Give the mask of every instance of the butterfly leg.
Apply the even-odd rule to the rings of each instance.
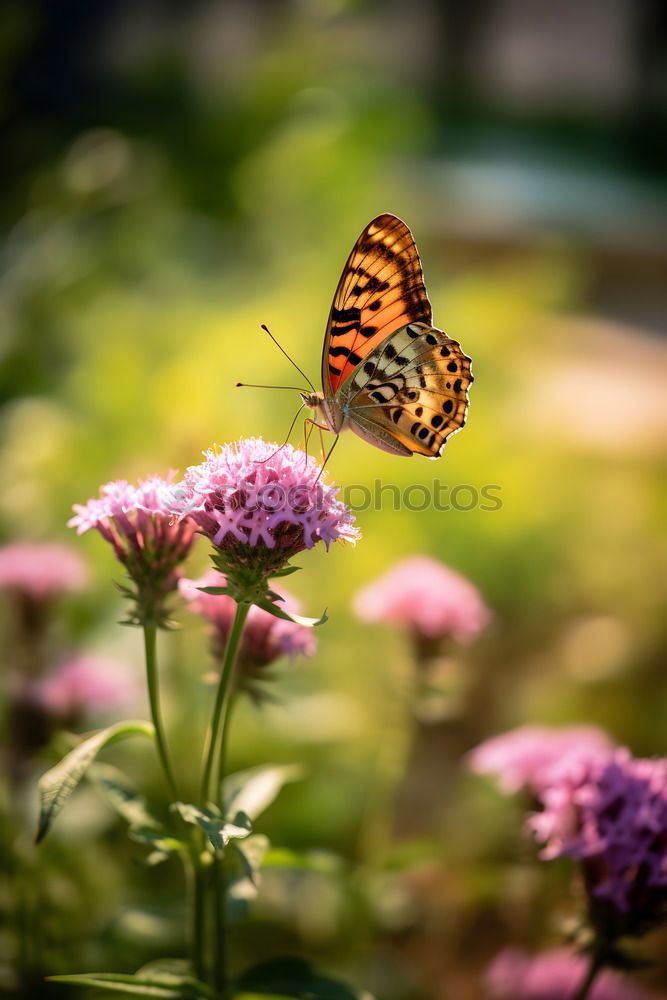
[[[308,453],[308,445],[312,432],[312,427],[317,427],[320,432],[320,436],[322,456],[324,456],[324,446],[322,434],[322,431],[330,431],[329,427],[310,418],[306,418],[304,421],[304,450],[307,457]]]
[[[324,458],[317,478],[316,482],[318,482],[324,471],[326,465],[333,452],[333,451],[337,444],[341,434],[337,434],[328,452]]]

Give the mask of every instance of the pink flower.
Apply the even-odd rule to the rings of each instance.
[[[187,470],[184,481],[174,492],[171,509],[192,520],[225,556],[227,572],[241,568],[263,578],[272,575],[297,553],[322,541],[327,548],[335,540],[357,541],[358,533],[352,514],[337,496],[338,488],[325,482],[314,459],[288,445],[282,447],[256,439],[247,439],[206,452],[204,462]]]
[[[48,599],[60,593],[78,591],[85,586],[87,579],[87,571],[81,558],[67,546],[54,543],[16,542],[0,547],[0,588],[5,588],[37,600]]]
[[[124,591],[136,603],[135,612],[131,619],[133,623],[163,624],[165,616],[165,600],[177,587],[181,564],[190,552],[196,528],[194,522],[187,518],[179,520],[169,508],[174,485],[155,476],[135,487],[122,480],[109,483],[102,487],[100,498],[90,499],[86,505],[74,505],[75,515],[67,524],[81,534],[94,527],[111,544],[118,559],[125,566],[136,589]]]
[[[367,623],[390,622],[410,629],[418,635],[429,638],[451,637],[460,642],[471,642],[490,620],[490,613],[476,587],[462,576],[431,557],[417,556],[399,562],[377,580],[359,591],[354,600],[354,609],[359,618]]]
[[[296,623],[279,619],[253,604],[246,620],[238,653],[237,668],[239,675],[254,676],[262,669],[283,655],[292,659],[299,655],[311,657],[316,650],[316,641],[312,629]],[[182,594],[189,601],[191,609],[202,616],[209,622],[213,653],[216,659],[222,659],[236,610],[236,603],[230,596],[207,594],[196,588],[207,586],[225,586],[225,576],[212,568],[199,580],[182,579],[179,586]],[[272,585],[272,589],[283,598],[279,606],[292,615],[301,612],[300,603],[284,589]]]
[[[89,715],[107,715],[130,704],[137,696],[137,687],[125,666],[111,660],[89,655],[79,655],[65,662],[49,675],[33,683],[30,688],[30,697],[50,715],[70,720]]]
[[[523,726],[484,741],[468,755],[468,765],[474,773],[495,776],[504,792],[510,794],[525,789],[537,796],[550,782],[550,771],[566,758],[571,760],[571,767],[575,768],[580,761],[583,765],[592,758],[608,758],[613,748],[612,740],[600,729],[593,726],[580,725],[567,727]]]
[[[493,1000],[571,1000],[584,979],[590,961],[587,957],[572,953],[566,949],[554,949],[534,956],[513,947],[502,952],[494,959],[486,974],[486,984],[489,997]],[[618,973],[606,970],[599,974],[588,995],[588,1000],[650,1000],[650,994],[628,981]]]
[[[625,934],[640,934],[667,917],[667,758],[636,759],[624,748],[618,748],[605,757],[592,757],[587,762],[567,756],[550,770],[548,784],[540,792],[541,811],[530,817],[529,824],[537,840],[544,845],[542,856],[546,860],[566,855],[580,860],[588,894],[591,919],[600,932],[608,939]]]

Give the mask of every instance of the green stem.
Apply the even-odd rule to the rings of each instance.
[[[604,963],[599,953],[594,952],[591,957],[590,964],[584,979],[574,995],[571,1000],[586,1000],[593,984],[599,972],[603,969]]]
[[[200,801],[203,806],[211,799],[211,780],[216,750],[218,749],[220,725],[227,692],[234,665],[243,627],[250,608],[250,604],[238,604],[230,633],[228,638],[224,656],[213,710],[207,734],[204,755],[204,764],[200,792]]]
[[[220,852],[216,855],[214,876],[215,894],[215,918],[216,932],[214,978],[216,988],[224,997],[227,983],[226,928],[226,900],[225,896],[226,882],[226,861],[224,852]],[[218,789],[222,788],[226,770],[227,747],[232,717],[237,695],[232,682],[225,703],[221,728],[218,764]]]
[[[224,853],[218,853],[215,860],[213,876],[214,888],[214,911],[215,925],[214,960],[214,986],[218,993],[224,998],[227,994],[228,977],[227,973],[226,924],[226,889],[225,860]]]
[[[232,717],[237,698],[237,692],[232,684],[229,691],[225,706],[221,730],[218,763],[218,782],[217,787],[221,789],[226,773],[227,748]]]
[[[178,799],[175,780],[168,753],[161,713],[156,648],[156,638],[157,628],[153,625],[143,625],[147,682],[152,719],[155,731],[157,749],[166,781],[173,801]]]
[[[205,872],[199,857],[198,846],[195,842],[190,855],[184,861],[187,879],[189,900],[189,909],[191,922],[190,931],[190,953],[192,957],[192,965],[195,976],[202,981],[206,981],[205,947],[206,937],[205,902]]]

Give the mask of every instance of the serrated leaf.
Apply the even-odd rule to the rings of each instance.
[[[132,735],[144,735],[154,738],[154,727],[148,722],[132,720],[118,723],[94,734],[81,742],[57,764],[42,775],[38,783],[40,798],[40,816],[36,843],[41,841],[100,751],[113,743]]]
[[[303,777],[304,769],[297,765],[261,765],[228,775],[224,780],[222,786],[222,797],[225,815],[231,816],[240,811],[246,814],[253,821],[273,802],[285,784],[295,781]]]
[[[232,820],[226,820],[211,808],[201,808],[193,804],[178,802],[173,804],[172,808],[177,811],[186,822],[199,826],[206,834],[213,847],[217,850],[224,850],[231,839],[244,838],[248,836],[253,828],[250,819],[244,812],[237,812]]]
[[[372,1000],[371,995],[364,991],[358,991],[344,982],[318,972],[306,960],[296,957],[285,957],[262,962],[243,973],[237,983],[237,993],[246,994],[280,996],[297,1000]]]
[[[328,619],[326,610],[319,619],[306,617],[294,614],[290,614],[276,604],[268,600],[258,599],[255,603],[265,611],[277,618],[307,627],[316,627],[325,623]]]
[[[183,977],[180,982],[175,979],[166,983],[162,977],[141,978],[137,976],[108,973],[90,973],[75,975],[63,975],[48,977],[50,981],[79,986],[157,1000],[215,1000],[216,994],[204,984],[190,977]]]

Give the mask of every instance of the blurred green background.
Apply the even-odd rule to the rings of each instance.
[[[462,754],[479,739],[522,721],[595,721],[639,754],[664,753],[667,711],[665,599],[665,460],[667,437],[665,101],[665,8],[654,0],[375,3],[339,0],[190,2],[36,0],[2,5],[0,111],[3,121],[0,311],[0,531],[3,539],[66,539],[69,510],[111,479],[140,477],[196,464],[204,448],[246,435],[281,440],[297,403],[288,393],[233,389],[235,381],[291,382],[291,367],[258,328],[264,322],[317,382],[323,330],[339,272],[357,235],[373,216],[386,210],[406,219],[417,239],[436,323],[461,342],[475,365],[469,421],[438,463],[392,458],[346,434],[329,468],[355,504],[354,484],[497,485],[503,504],[498,511],[361,509],[359,546],[304,555],[293,586],[311,615],[330,608],[316,657],[274,684],[278,705],[240,710],[230,750],[234,765],[302,758],[310,774],[267,813],[267,831],[304,863],[267,878],[254,920],[239,935],[239,951],[301,949],[384,996],[478,997],[482,962],[509,940],[532,946],[556,940],[568,882],[535,870],[519,834],[519,813],[457,767]],[[457,652],[456,698],[431,733],[431,786],[442,791],[393,838],[386,822],[384,851],[399,882],[372,870],[364,837],[366,800],[390,791],[411,740],[409,645],[389,629],[362,627],[350,612],[350,595],[401,556],[430,552],[476,582],[493,611],[493,624],[472,648]],[[178,878],[134,868],[137,855],[89,791],[45,851],[50,860],[44,966],[53,971],[135,967],[178,936],[170,924]],[[89,558],[95,583],[84,597],[63,602],[61,630],[81,645],[141,665],[140,636],[115,624],[122,612],[112,557],[97,535],[72,542]],[[182,630],[164,638],[169,721],[184,782],[207,704],[205,639],[185,611]],[[203,545],[190,567],[194,576],[206,563]]]

